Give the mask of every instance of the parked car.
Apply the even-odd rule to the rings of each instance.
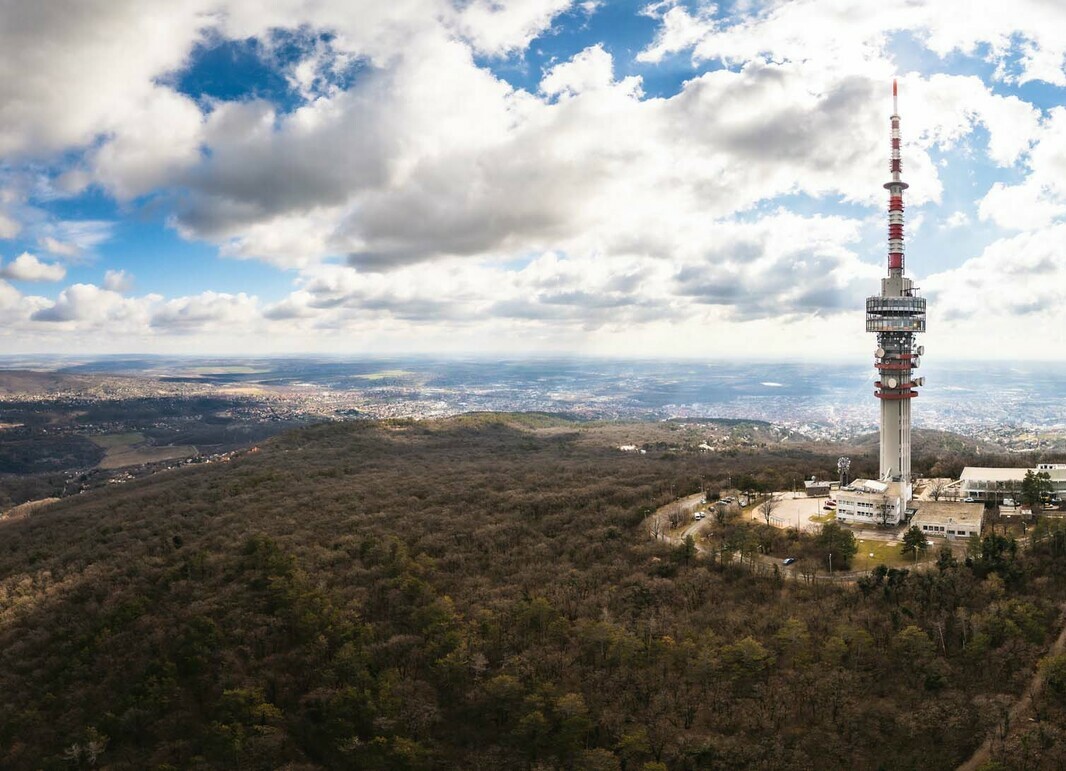
[[[783,564],[784,566],[788,566],[796,562],[796,558],[790,557],[788,557],[783,560]]]
[[[964,502],[968,503],[972,503],[976,500],[972,497],[965,497]]]
[[[704,518],[704,514],[701,512],[695,512],[694,517],[696,521],[702,520]]]

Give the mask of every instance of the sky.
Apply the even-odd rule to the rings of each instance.
[[[898,77],[907,215],[907,270],[929,301],[928,359],[1062,359],[1066,320],[1066,4],[1044,0],[921,0],[883,4],[862,0],[657,0],[176,0],[53,0],[39,4],[0,0],[0,353],[375,354],[572,355],[830,360],[871,355],[874,342],[863,330],[863,297],[876,294],[885,271],[891,82]]]

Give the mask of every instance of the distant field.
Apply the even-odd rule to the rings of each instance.
[[[145,442],[145,437],[140,432],[128,432],[130,433],[113,434],[89,437],[91,441],[106,450],[118,449]]]
[[[400,378],[413,376],[417,374],[411,371],[399,369],[385,370],[372,373],[352,375],[353,378],[368,380],[376,380]]]
[[[190,368],[187,372],[191,374],[206,376],[216,375],[239,374],[261,374],[269,372],[268,369],[242,365],[235,365],[231,366],[207,366]]]
[[[190,445],[154,447],[150,446],[127,448],[117,451],[109,450],[102,461],[97,465],[103,469],[114,469],[122,467],[182,458],[193,456],[197,453],[197,448]]]
[[[144,435],[138,432],[125,433],[92,437],[92,441],[106,450],[105,456],[97,466],[103,469],[113,469],[142,464],[189,457],[197,453],[197,448],[191,445],[153,446],[147,443]]]

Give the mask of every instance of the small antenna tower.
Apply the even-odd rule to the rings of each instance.
[[[846,487],[850,480],[849,475],[851,462],[849,457],[843,456],[838,459],[837,465],[841,487]]]

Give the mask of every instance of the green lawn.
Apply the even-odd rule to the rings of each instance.
[[[905,558],[901,555],[899,542],[891,542],[871,539],[869,540],[857,539],[858,551],[853,561],[853,567],[857,570],[864,570],[871,569],[879,564],[883,564],[889,567],[900,567],[911,566],[915,563],[913,556]],[[919,553],[918,558],[919,563],[926,562],[933,559],[937,546],[928,548],[924,554]],[[872,553],[873,557],[868,556]]]
[[[373,381],[385,379],[394,379],[403,378],[415,375],[414,372],[401,369],[394,369],[392,370],[384,370],[372,373],[352,375],[353,378]]]
[[[145,438],[141,433],[135,432],[95,436],[89,437],[92,442],[105,449],[111,449],[129,446],[145,442]]]

